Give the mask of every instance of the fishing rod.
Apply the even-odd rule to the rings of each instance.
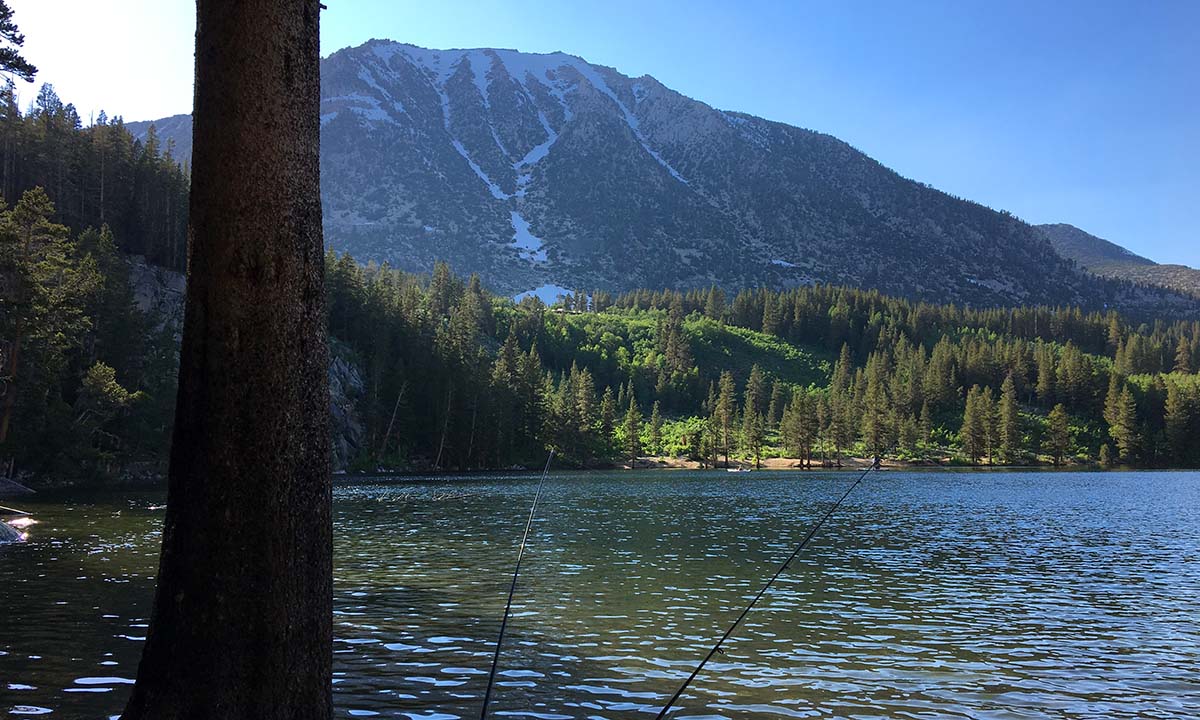
[[[486,690],[482,705],[481,720],[486,720],[488,707],[492,693],[502,645],[520,570],[522,560],[527,540],[546,478],[555,453],[555,449],[551,449],[547,462],[536,490],[518,552],[513,574],[491,666]]]
[[[723,654],[721,647],[742,621],[810,541],[821,527],[871,471],[879,467],[879,460],[877,456],[872,463],[811,528],[792,553],[782,564],[707,654],[657,715],[655,720],[663,720],[670,709],[713,656],[719,652]]]

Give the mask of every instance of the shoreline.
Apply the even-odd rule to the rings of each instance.
[[[645,456],[639,458],[636,465],[608,463],[579,467],[551,468],[551,474],[579,474],[593,472],[699,471],[717,473],[733,471],[744,472],[784,472],[804,474],[864,471],[872,462],[869,457],[843,457],[841,466],[814,463],[811,467],[801,467],[798,458],[770,458],[761,460],[759,469],[754,469],[752,461],[730,459],[728,468],[720,461],[717,467],[701,467],[699,462],[681,457]],[[883,459],[879,471],[941,472],[1200,472],[1200,468],[1142,468],[1123,466],[1105,467],[1094,463],[1001,465],[970,465],[931,461],[917,462]],[[331,476],[333,485],[356,484],[363,480],[390,479],[485,478],[519,475],[534,476],[542,472],[540,468],[515,466],[506,468],[456,470],[407,469],[364,471],[334,470]],[[166,474],[142,474],[133,478],[106,482],[54,482],[39,489],[21,486],[21,497],[76,490],[166,490]],[[19,496],[11,493],[9,499]]]

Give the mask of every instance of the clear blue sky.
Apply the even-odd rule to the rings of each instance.
[[[380,36],[430,47],[505,47],[538,52],[562,50],[634,75],[651,74],[668,86],[718,108],[738,110],[836,135],[908,177],[1015,214],[1031,222],[1069,222],[1159,261],[1200,265],[1200,0],[1122,2],[886,2],[644,1],[512,0],[502,1],[324,0],[323,53]],[[101,107],[130,119],[152,118],[189,110],[194,3],[185,0],[9,0],[27,40],[27,55],[85,116]]]

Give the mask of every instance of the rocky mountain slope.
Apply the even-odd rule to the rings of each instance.
[[[1070,224],[1048,224],[1036,226],[1060,255],[1074,261],[1081,267],[1097,275],[1140,283],[1170,288],[1200,297],[1200,270],[1178,264],[1161,264],[1133,253],[1121,246],[1088,233]]]
[[[832,136],[740,113],[723,111],[683,96],[648,76],[634,78],[561,52],[543,55],[493,49],[436,51],[379,39],[331,54],[322,64],[322,183],[326,240],[334,248],[413,271],[428,271],[435,259],[447,259],[458,273],[478,272],[490,288],[510,295],[536,289],[722,286],[786,286],[819,282],[871,287],[912,298],[980,304],[1055,303],[1152,307],[1181,302],[1169,294],[1095,280],[1059,256],[1039,231],[1018,219],[906,179]],[[165,138],[191,132],[177,117],[158,131]],[[184,143],[177,137],[176,154],[183,156]]]

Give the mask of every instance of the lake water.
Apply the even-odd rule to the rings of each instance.
[[[871,475],[825,526],[683,698],[673,718],[1197,718],[1200,707],[1200,473],[886,472]],[[850,473],[627,472],[554,475],[547,485],[530,540],[492,707],[499,718],[650,718],[823,511],[858,475]],[[335,716],[443,720],[476,717],[516,551],[537,477],[515,476],[340,487],[335,493]],[[108,493],[23,500],[41,521],[25,544],[0,547],[0,714],[99,719],[120,713],[134,677],[151,600],[164,495],[155,493]]]

